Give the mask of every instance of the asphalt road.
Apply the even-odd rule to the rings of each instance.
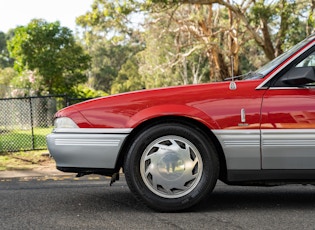
[[[219,183],[209,198],[196,207],[188,211],[179,213],[157,213],[137,202],[129,190],[123,178],[110,187],[109,180],[102,177],[85,176],[79,180],[69,177],[36,178],[18,179],[20,178],[0,180],[0,230],[13,229],[57,229],[61,230],[70,229],[187,229],[292,229],[315,229],[315,186],[309,186],[295,185],[263,188],[259,187],[247,187],[229,186]]]

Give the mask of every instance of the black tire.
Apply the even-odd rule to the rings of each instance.
[[[127,183],[130,189],[135,195],[139,199],[152,208],[158,211],[169,212],[184,210],[198,203],[212,191],[218,178],[219,170],[219,162],[217,154],[212,141],[201,131],[179,123],[164,123],[147,128],[135,138],[129,150],[124,162],[124,170]]]

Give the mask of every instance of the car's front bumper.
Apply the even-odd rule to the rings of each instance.
[[[131,129],[55,129],[52,133],[47,136],[47,144],[50,153],[56,162],[57,168],[70,168],[77,169],[81,168],[92,169],[114,169],[118,158],[119,152],[125,139],[131,131]]]

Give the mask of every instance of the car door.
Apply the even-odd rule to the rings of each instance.
[[[269,88],[264,95],[261,112],[261,141],[262,169],[315,169],[315,50],[303,55],[279,73],[271,83]]]

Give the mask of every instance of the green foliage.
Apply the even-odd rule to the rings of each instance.
[[[0,98],[9,97],[10,97],[11,84],[10,84],[12,80],[13,79],[17,76],[17,72],[12,68],[10,67],[9,67],[2,69],[0,67]]]
[[[150,88],[163,87],[171,85],[179,85],[181,81],[180,76],[178,72],[176,74],[176,68],[173,68],[171,62],[172,56],[175,52],[176,47],[174,45],[173,41],[174,38],[172,34],[168,33],[164,34],[160,37],[160,29],[155,26],[147,28],[146,32],[142,34],[146,43],[146,48],[138,54],[139,64],[139,72],[143,77],[145,84],[145,88]]]
[[[195,7],[187,5],[183,5],[173,9],[165,10],[159,13],[150,14],[146,24],[145,31],[142,35],[145,41],[146,47],[143,51],[138,54],[140,60],[139,65],[140,73],[144,76],[147,88],[160,87],[172,85],[191,84],[196,84],[202,82],[209,81],[209,65],[206,53],[208,39],[202,34],[199,35],[197,31],[201,31],[199,24],[207,14],[207,7]],[[194,29],[195,33],[192,32]]]
[[[103,96],[107,96],[108,94],[101,90],[96,90],[92,88],[85,86],[81,84],[74,88],[75,93],[75,97],[78,98],[94,98]]]
[[[257,31],[262,30],[262,36],[265,41],[265,47],[270,46],[274,49],[274,56],[280,55],[283,51],[289,48],[305,37],[307,34],[306,27],[306,19],[308,10],[311,8],[311,4],[315,4],[307,0],[306,1],[302,0],[292,1],[282,0],[272,1],[260,0],[253,3],[253,5],[249,9],[249,13],[245,15],[256,29],[257,27]],[[268,39],[270,39],[270,43],[266,43]],[[266,56],[268,56],[268,52],[265,52]]]
[[[13,78],[10,83],[18,92],[16,92],[14,96],[16,97],[31,96],[37,96],[41,91],[41,95],[48,94],[48,93],[42,86],[43,78],[34,71],[28,70],[27,70],[20,73]]]
[[[307,28],[307,21],[303,19],[302,15],[306,16],[308,11],[307,7],[305,7],[303,3],[298,1],[288,1],[282,0],[275,6],[278,15],[281,15],[281,28],[284,28],[282,32],[281,29],[278,34],[282,33],[282,50],[286,50],[293,46],[307,36],[308,33]]]
[[[106,92],[110,92],[113,83],[123,65],[133,54],[137,52],[138,46],[128,45],[130,44],[120,45],[115,45],[110,41],[105,38],[100,38],[94,42],[89,48],[89,53],[92,57],[92,66],[90,75],[93,79],[92,86],[97,90],[101,90]]]
[[[12,68],[8,67],[9,68],[0,69],[0,85],[9,86],[12,79],[14,79],[15,76],[17,76],[17,72]]]
[[[136,58],[137,57],[133,57],[129,59],[128,59],[125,64],[123,64],[121,69],[118,74],[118,75],[113,84],[111,88],[111,92],[112,94],[125,92],[143,89],[147,86],[146,85],[142,78],[143,77],[139,74],[138,67],[138,62]]]
[[[78,25],[82,26],[84,28],[90,28],[95,32],[97,31],[101,33],[106,34],[106,36],[117,37],[113,39],[116,39],[120,36],[132,36],[133,30],[131,21],[132,19],[132,15],[137,9],[139,4],[135,1],[121,0],[94,0],[91,11],[88,12],[84,15],[78,17],[76,21]]]
[[[249,18],[257,25],[259,25],[261,19],[267,20],[269,23],[273,21],[272,20],[276,13],[276,10],[273,5],[266,4],[265,1],[266,0],[259,0],[258,2],[257,0],[251,8],[251,16],[253,17]]]
[[[34,19],[25,27],[20,27],[16,28],[14,37],[8,42],[8,46],[11,56],[15,58],[14,68],[20,73],[30,70],[37,76],[39,76],[40,83],[39,81],[40,88],[38,94],[42,91],[46,91],[51,94],[58,94],[69,93],[75,85],[86,82],[87,78],[84,72],[89,66],[90,57],[85,54],[81,46],[77,45],[72,34],[71,30],[65,27],[61,27],[59,22],[49,23],[43,20]]]
[[[137,27],[132,23],[133,15],[138,8],[139,4],[135,1],[95,0],[90,11],[83,15],[77,18],[77,24],[85,29],[84,42],[86,48],[92,58],[92,66],[89,77],[93,80],[89,83],[97,90],[101,90],[107,92],[120,92],[124,91],[123,87],[117,83],[122,81],[119,73],[122,69],[123,65],[131,58],[143,48],[140,37],[140,33]]]
[[[9,67],[13,67],[14,61],[10,56],[7,48],[7,44],[6,44],[9,39],[13,36],[13,34],[12,30],[7,34],[0,32],[0,69],[3,68]]]
[[[314,19],[315,13],[315,7],[314,5],[315,3],[313,3],[313,6],[308,9],[307,27],[307,34],[309,34],[313,32],[315,25],[315,17]]]
[[[314,20],[313,19],[314,3],[309,0],[283,0],[269,1],[263,0],[251,1],[241,4],[224,0],[205,1],[165,0],[128,1],[122,0],[95,0],[91,11],[78,18],[77,22],[88,32],[85,36],[85,43],[93,60],[91,75],[95,87],[113,93],[121,92],[138,89],[143,87],[147,88],[204,82],[217,79],[227,75],[231,72],[231,56],[235,57],[234,68],[235,74],[257,69],[267,61],[278,55],[306,36]],[[135,15],[146,16],[144,25],[140,31],[129,22]],[[137,48],[133,46],[136,42]]]

